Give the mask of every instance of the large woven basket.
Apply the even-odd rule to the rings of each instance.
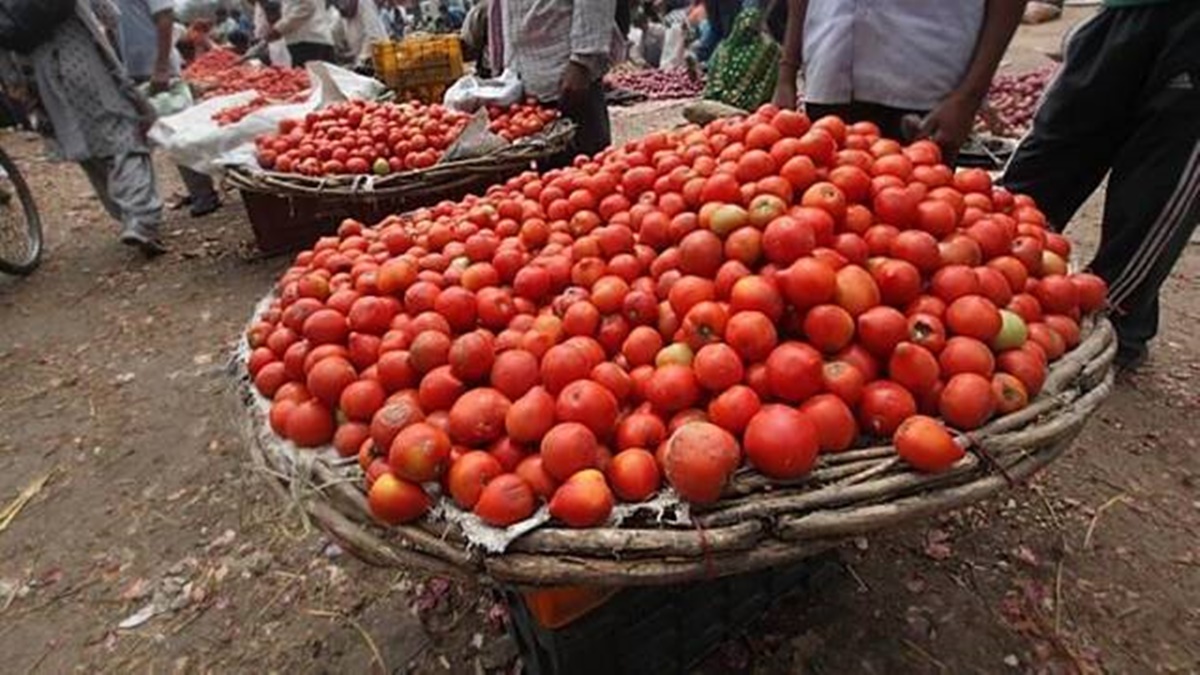
[[[1101,316],[1084,319],[1082,344],[1052,365],[1043,391],[1028,407],[995,420],[969,435],[970,449],[966,457],[948,471],[937,474],[917,473],[897,458],[891,446],[874,447],[821,456],[814,472],[800,482],[778,483],[745,469],[734,478],[725,498],[707,509],[692,508],[690,524],[682,525],[626,521],[619,527],[574,530],[545,525],[515,540],[503,554],[488,554],[469,546],[456,525],[429,520],[398,527],[380,526],[370,516],[363,490],[363,475],[354,459],[340,459],[332,452],[299,451],[274,439],[247,379],[242,376],[242,393],[251,410],[249,444],[255,465],[273,477],[272,484],[301,507],[306,514],[359,558],[376,565],[412,568],[458,577],[485,577],[498,582],[525,585],[586,584],[617,586],[669,584],[740,573],[791,562],[826,550],[851,537],[874,533],[975,503],[1016,485],[1049,464],[1069,446],[1113,388],[1116,339],[1110,322]]]
[[[483,155],[440,163],[424,169],[399,172],[386,175],[340,175],[315,177],[243,167],[232,167],[228,174],[228,181],[232,186],[245,191],[271,193],[280,196],[307,196],[360,197],[366,199],[418,198],[447,199],[502,181],[530,168],[532,163],[550,158],[566,150],[574,136],[575,127],[569,120],[560,119],[538,133]]]

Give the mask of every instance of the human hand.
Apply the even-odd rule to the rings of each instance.
[[[156,69],[149,82],[149,89],[151,96],[170,90],[171,78],[169,72],[163,69]]]
[[[971,97],[953,92],[934,108],[921,122],[919,130],[919,137],[932,139],[941,149],[944,162],[952,166],[960,149],[969,136],[974,124],[974,119],[981,102]]]
[[[796,110],[798,103],[798,94],[796,85],[794,81],[788,82],[780,81],[776,86],[773,98],[773,103],[781,109]]]
[[[559,91],[560,97],[560,105],[569,108],[575,108],[581,106],[590,84],[590,73],[584,65],[574,61],[570,61],[564,71],[560,83]]]

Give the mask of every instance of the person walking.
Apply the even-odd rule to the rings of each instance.
[[[1200,221],[1200,4],[1192,0],[1105,0],[1103,8],[1077,29],[1067,45],[1063,66],[1045,93],[1029,134],[1020,142],[1000,181],[1008,190],[1032,196],[1055,230],[1066,228],[1081,205],[1108,175],[1099,246],[1089,268],[1109,283],[1109,299],[1119,340],[1118,365],[1135,369],[1148,356],[1148,344],[1159,331],[1159,292]]]
[[[117,12],[109,0],[78,0],[72,13],[46,33],[42,41],[17,59],[21,67],[3,67],[3,77],[17,77],[27,68],[32,74],[32,88],[52,128],[51,151],[56,158],[80,164],[107,213],[121,224],[120,242],[137,247],[149,257],[165,252],[159,236],[163,206],[157,191],[150,151],[144,132],[153,116],[147,103],[137,92],[97,18],[96,5],[102,15],[115,16]]]
[[[173,0],[120,0],[119,31],[120,51],[126,70],[135,83],[149,82],[151,95],[168,90],[172,81],[180,76],[181,58],[173,43],[175,19]],[[201,217],[220,209],[221,199],[210,177],[183,166],[177,168],[187,193],[186,201],[191,217]]]
[[[1020,21],[1026,0],[958,0],[949,3],[924,0],[788,0],[787,20],[774,101],[779,106],[794,109],[797,105],[797,74],[802,66],[805,78],[805,107],[811,117],[838,115],[850,122],[869,121],[879,126],[884,136],[900,140],[906,136],[903,121],[908,115],[921,119],[919,134],[937,141],[948,163],[952,164],[962,143],[967,139],[998,65]]]
[[[373,57],[373,45],[378,42],[388,40],[389,36],[375,0],[332,0],[340,17],[345,37],[348,54],[354,65],[370,64]]]
[[[301,68],[311,61],[333,62],[336,58],[331,22],[324,0],[280,0],[280,17],[272,24],[267,36],[269,41],[283,39],[286,43],[293,67]]]

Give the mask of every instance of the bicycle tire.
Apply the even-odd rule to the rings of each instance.
[[[12,260],[4,257],[4,252],[0,250],[0,272],[22,276],[30,275],[40,264],[43,248],[43,238],[40,218],[32,193],[19,169],[6,152],[0,149],[0,167],[7,175],[7,180],[12,184],[24,215],[25,227],[22,234],[26,239],[26,248],[27,254],[23,260]]]

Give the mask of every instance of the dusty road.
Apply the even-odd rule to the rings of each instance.
[[[20,158],[42,204],[49,242],[45,265],[30,279],[0,281],[0,509],[27,489],[32,495],[0,535],[0,648],[6,672],[114,671],[321,672],[512,670],[515,652],[500,627],[503,617],[486,591],[366,567],[346,555],[277,500],[249,469],[225,364],[250,310],[287,261],[252,257],[246,218],[235,196],[213,216],[195,220],[173,211],[167,225],[170,255],[147,263],[122,248],[78,169],[43,162],[37,142],[5,135],[0,142]],[[1041,477],[1000,500],[845,547],[836,572],[808,595],[792,597],[719,650],[702,669],[706,672],[1188,672],[1200,671],[1200,351],[1200,247],[1191,248],[1165,288],[1163,332],[1144,371],[1124,381],[1072,450]],[[1023,31],[1009,61],[1016,67],[1036,66],[1062,26]],[[617,124],[625,135],[673,122],[673,109],[624,118]],[[1085,249],[1094,244],[1099,204],[1094,198],[1071,230]],[[159,181],[177,190],[175,177],[163,170]]]

